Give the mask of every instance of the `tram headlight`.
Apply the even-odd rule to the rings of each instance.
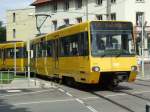
[[[97,72],[99,72],[100,71],[100,67],[96,66],[93,66],[92,69],[92,71]]]
[[[137,66],[132,66],[131,69],[131,71],[137,71]]]

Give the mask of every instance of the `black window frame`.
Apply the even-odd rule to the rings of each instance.
[[[68,36],[60,38],[60,45],[61,49],[59,54],[61,54],[58,56],[63,57],[67,57],[82,56],[88,56],[89,54],[89,45],[88,36],[88,32],[80,32],[82,33],[75,34]],[[67,47],[69,48],[64,48],[65,46],[63,46],[67,43],[68,45],[66,45],[70,47]],[[73,47],[76,46],[75,43],[76,42],[77,42],[77,47],[78,46],[77,48]],[[69,46],[69,43],[71,45]],[[72,49],[72,54],[71,52]],[[76,41],[74,40],[76,39]],[[71,47],[71,51],[70,49]]]

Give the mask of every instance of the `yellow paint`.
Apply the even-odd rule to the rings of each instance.
[[[1,64],[0,69],[6,69],[4,70],[10,69],[8,70],[13,70],[15,66],[14,63],[15,59],[14,61],[14,58],[6,58],[4,59],[4,58],[0,60],[2,61],[3,59],[3,62],[0,62]],[[11,48],[14,48],[16,44],[16,47],[23,47],[27,44],[24,42],[5,42],[7,43],[0,44],[0,48],[3,50]],[[23,59],[25,58],[17,58],[16,61],[16,68],[17,72],[24,72],[25,68],[25,66],[28,65],[24,62],[27,61]]]

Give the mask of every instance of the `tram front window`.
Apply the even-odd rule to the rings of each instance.
[[[129,55],[133,55],[132,40],[132,33],[130,31],[126,32],[122,31],[92,31],[91,34],[92,51],[92,55],[95,56],[116,56]]]

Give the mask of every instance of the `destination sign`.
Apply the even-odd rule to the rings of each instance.
[[[91,30],[132,30],[133,27],[131,22],[117,22],[103,21],[95,21],[91,22]]]

